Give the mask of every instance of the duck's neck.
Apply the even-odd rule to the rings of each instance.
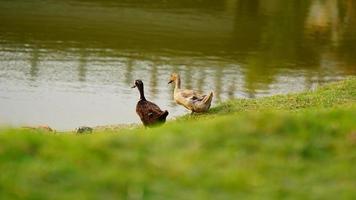
[[[143,87],[138,87],[138,88],[140,95],[140,100],[146,100],[146,99],[144,95],[144,87],[142,86]]]
[[[175,81],[175,90],[176,90],[181,88],[181,80],[179,76],[178,76],[176,80]]]

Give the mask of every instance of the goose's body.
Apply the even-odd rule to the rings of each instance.
[[[176,103],[183,106],[189,110],[193,112],[200,113],[206,112],[210,108],[213,97],[213,92],[208,93],[210,94],[204,95],[200,94],[194,90],[182,89],[181,90],[181,86],[180,82],[181,82],[179,75],[175,73],[171,75],[171,79],[170,83],[175,82],[174,94],[173,95],[174,99]]]
[[[140,93],[140,99],[137,104],[136,107],[136,112],[139,117],[144,125],[145,126],[149,126],[158,124],[163,123],[165,122],[168,115],[169,114],[167,110],[163,111],[155,104],[154,103],[147,100],[146,99],[144,95],[144,91],[143,84],[141,80],[136,80],[135,82],[135,86],[133,87],[137,87]]]

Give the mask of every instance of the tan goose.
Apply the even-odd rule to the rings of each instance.
[[[179,74],[175,73],[173,73],[170,78],[169,84],[173,82],[175,83],[174,94],[174,98],[175,102],[179,104],[192,111],[192,113],[196,112],[197,113],[201,113],[206,112],[210,108],[213,97],[213,92],[211,92],[207,95],[202,95],[197,92],[193,90],[181,89],[181,80]]]
[[[149,101],[147,101],[144,95],[144,86],[142,81],[140,80],[136,80],[134,84],[133,88],[137,87],[139,91],[140,95],[140,99],[137,104],[136,107],[136,112],[140,118],[144,126],[150,126],[158,124],[163,123],[165,122],[168,115],[169,114],[167,110],[163,111],[155,104]]]

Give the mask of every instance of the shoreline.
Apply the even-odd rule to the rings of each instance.
[[[176,122],[177,121],[195,119],[207,117],[216,116],[240,112],[258,111],[271,109],[278,110],[282,109],[286,111],[291,111],[300,109],[304,107],[306,108],[311,107],[316,107],[320,106],[314,103],[315,105],[309,104],[312,102],[304,102],[304,106],[300,101],[298,105],[298,98],[304,98],[304,96],[313,95],[320,96],[316,98],[323,98],[319,93],[323,90],[330,88],[338,92],[335,88],[339,87],[343,84],[348,83],[354,84],[356,81],[356,76],[352,76],[345,79],[331,83],[326,84],[319,87],[315,88],[305,91],[294,93],[280,94],[269,96],[256,98],[252,99],[242,98],[237,98],[224,101],[218,103],[211,108],[208,113],[191,115],[187,113],[180,116],[177,116],[167,121],[166,123]],[[91,128],[93,132],[103,132],[108,131],[113,132],[123,130],[130,130],[143,127],[142,123],[132,123],[128,124],[113,124],[93,126],[80,126],[72,130],[57,130],[53,129],[47,125],[37,126],[24,126],[20,128],[38,129],[39,130],[48,132],[65,133],[76,133],[77,128],[82,127],[87,127]],[[337,101],[333,103],[337,106]],[[288,107],[289,103],[290,105],[289,109]],[[287,107],[283,108],[283,105]]]

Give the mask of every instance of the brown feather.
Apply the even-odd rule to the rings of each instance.
[[[163,111],[155,104],[149,101],[147,101],[144,95],[144,86],[142,81],[140,80],[136,80],[135,82],[135,86],[133,87],[137,87],[140,93],[140,99],[137,104],[136,107],[136,112],[139,116],[142,122],[145,126],[149,126],[165,122],[168,115],[168,111]]]
[[[147,126],[153,125],[159,123],[164,123],[166,120],[167,115],[168,117],[168,111],[163,111],[155,104],[149,101],[145,100],[140,100],[137,104],[136,108],[136,112],[139,116],[144,125]]]

